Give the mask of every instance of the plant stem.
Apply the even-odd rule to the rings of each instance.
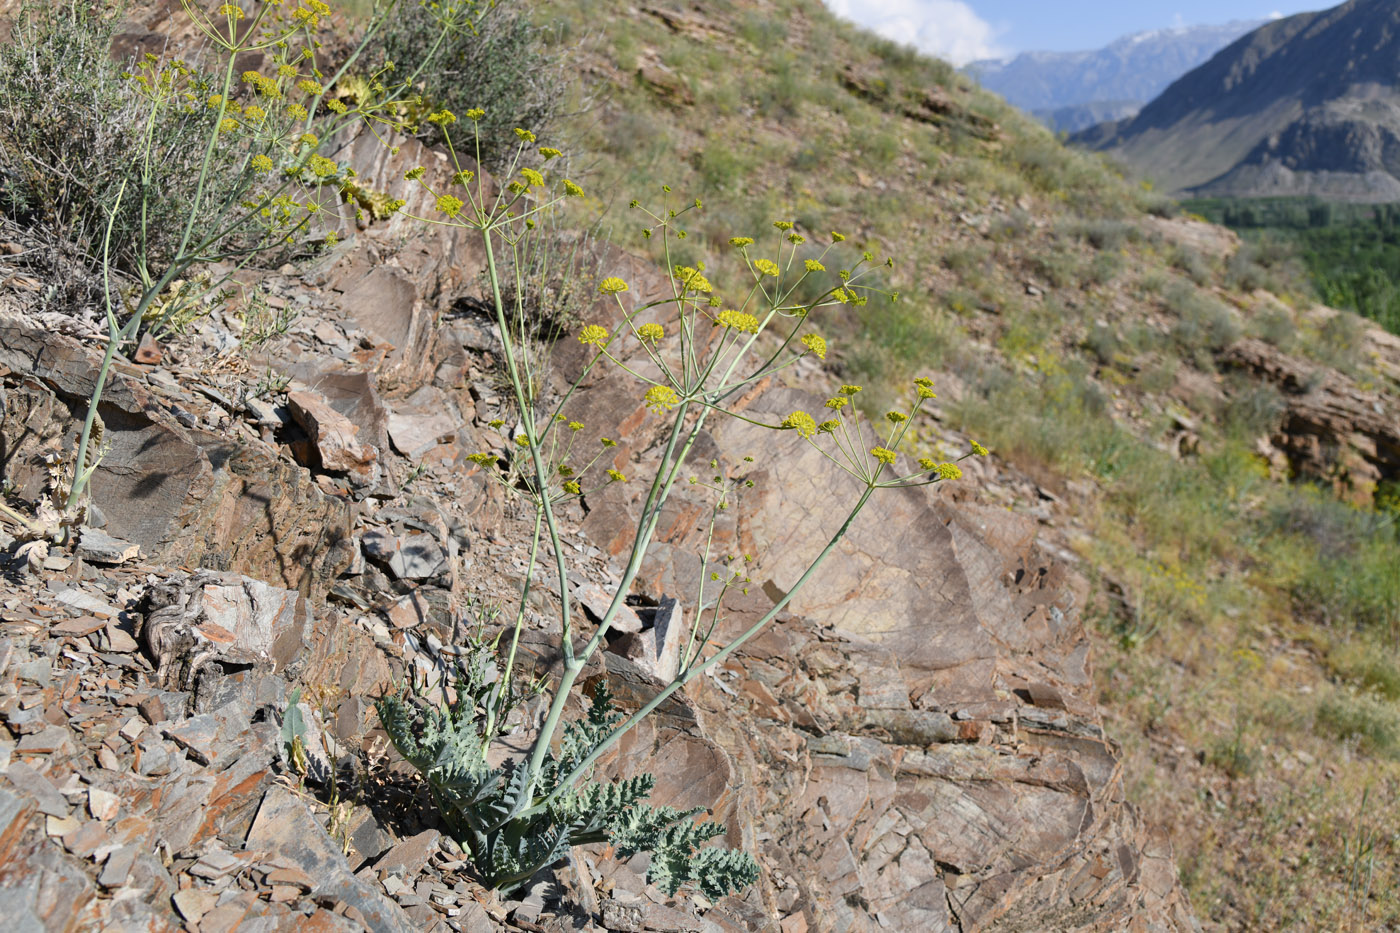
[[[655,697],[617,727],[566,775],[543,801],[521,814],[527,816],[542,810],[580,779],[615,742],[668,699],[674,693],[724,659],[773,621],[777,616],[816,573],[846,534],[857,515],[861,512],[876,487],[868,484],[866,489],[822,551],[789,591],[778,601],[772,609],[732,641],[709,658],[680,674]]]

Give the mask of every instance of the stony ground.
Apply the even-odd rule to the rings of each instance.
[[[119,364],[102,409],[106,446],[89,521],[76,550],[10,540],[0,603],[0,879],[0,904],[27,929],[720,930],[1192,929],[1167,843],[1150,833],[1125,797],[1117,752],[1096,710],[1081,611],[1087,590],[1052,527],[1059,498],[996,460],[977,462],[954,492],[893,496],[855,526],[841,558],[771,630],[620,743],[602,774],[657,773],[656,803],[706,807],[765,867],[761,883],[716,905],[694,894],[669,901],[645,882],[645,858],[619,864],[605,848],[579,852],[512,900],[484,891],[444,837],[423,791],[379,730],[372,699],[410,680],[438,686],[466,638],[525,579],[528,530],[503,490],[465,457],[501,445],[489,422],[510,416],[495,367],[500,338],[470,300],[477,266],[470,242],[389,222],[362,229],[346,218],[344,245],[311,263],[257,276],[268,298],[260,317],[217,305],[186,334],[148,342]],[[797,439],[732,423],[713,427],[697,455],[756,482],[719,535],[719,545],[760,554],[752,596],[730,600],[721,632],[739,629],[785,592],[837,519],[828,505],[842,483]],[[23,513],[55,494],[100,343],[80,326],[32,314],[22,276],[11,275],[0,325],[7,501]],[[607,677],[624,707],[646,701],[669,650],[661,613],[694,590],[706,500],[681,490],[634,593],[635,612],[585,678]],[[637,493],[611,485],[565,516],[571,594],[583,622],[616,583]],[[654,458],[652,424],[625,379],[591,378],[569,415],[619,439],[614,465],[635,476]],[[812,365],[747,397],[749,416],[771,421],[832,387],[830,378]],[[535,671],[549,672],[560,584],[538,571],[525,650]],[[306,769],[288,763],[279,733],[295,691],[308,725]],[[643,300],[667,287],[662,273],[615,252],[605,258]],[[391,187],[378,146],[350,150],[362,176]],[[928,446],[953,453],[967,444],[932,418],[919,427]],[[550,363],[551,379],[567,380],[580,361],[567,341]]]

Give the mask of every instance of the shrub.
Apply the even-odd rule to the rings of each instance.
[[[451,15],[453,4],[401,0],[393,16],[386,22],[366,63],[376,67],[384,60],[415,69],[428,110],[447,110],[462,114],[472,108],[481,108],[480,159],[485,166],[496,168],[515,151],[514,128],[523,127],[553,134],[555,122],[564,109],[565,80],[560,57],[550,54],[543,29],[532,24],[519,4],[500,4],[471,28],[450,28],[444,36],[444,13]],[[428,142],[442,142],[442,128],[423,120],[418,125],[420,135]],[[432,67],[421,67],[431,59]]]
[[[178,254],[184,220],[191,216],[209,137],[209,118],[203,107],[193,113],[181,106],[154,107],[110,59],[109,51],[117,24],[116,13],[93,4],[49,4],[24,8],[0,57],[0,210],[26,239],[41,247],[26,256],[40,276],[58,288],[50,298],[51,308],[95,320],[100,317],[103,232],[111,221],[110,265],[124,275],[160,277]],[[238,172],[208,178],[205,204],[225,202],[241,179]],[[202,210],[193,216],[192,240],[199,242],[215,230],[219,219],[215,212]],[[191,73],[184,86],[202,102],[213,92],[212,77]],[[145,149],[160,168],[160,179],[145,179],[143,162],[131,156]],[[227,165],[230,146],[219,140],[213,158]],[[162,222],[143,223],[143,211]]]
[[[1345,741],[1354,741],[1364,754],[1394,755],[1400,748],[1400,717],[1392,704],[1372,697],[1352,695],[1339,691],[1319,700],[1315,713],[1317,729],[1320,733]]]
[[[1221,350],[1239,338],[1242,328],[1234,311],[1214,298],[1184,284],[1180,283],[1168,290],[1166,297],[1167,306],[1178,316],[1171,333],[1180,347],[1188,352],[1201,349],[1213,351]]]
[[[362,54],[373,26],[335,74],[319,36],[330,8],[319,0],[300,6],[261,4],[247,12],[229,3],[210,13],[182,0],[186,12],[209,42],[205,57],[214,74],[204,75],[181,61],[148,54],[123,71],[106,57],[114,22],[85,3],[23,16],[0,64],[6,106],[0,116],[6,212],[66,242],[98,271],[98,318],[106,323],[107,342],[73,460],[76,466],[58,519],[24,523],[27,533],[40,540],[72,534],[90,478],[101,459],[99,405],[114,357],[144,328],[157,331],[188,321],[257,257],[334,243],[336,233],[320,225],[353,184],[353,171],[320,153],[326,143],[362,122],[395,130],[410,83],[388,84],[387,69],[359,83],[348,104],[335,94],[340,77]],[[441,25],[445,32],[471,28],[484,9],[463,1]],[[261,53],[263,71],[237,69],[252,51]]]

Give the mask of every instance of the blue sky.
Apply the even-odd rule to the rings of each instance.
[[[1289,0],[1049,0],[825,0],[833,11],[890,37],[961,64],[977,58],[1008,56],[1031,50],[1071,51],[1099,48],[1124,34],[1177,25],[1219,24],[1232,20],[1286,15],[1336,5],[1327,1],[1302,3]]]

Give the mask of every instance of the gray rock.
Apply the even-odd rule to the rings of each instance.
[[[441,835],[438,830],[429,829],[397,842],[374,866],[377,870],[397,873],[409,878],[415,877],[423,868],[432,854],[437,848]]]
[[[339,847],[314,818],[304,803],[283,787],[273,786],[265,796],[247,837],[247,849],[262,851],[289,861],[316,881],[310,895],[318,900],[339,899],[360,912],[367,927],[376,933],[416,933],[416,926],[400,908],[377,888],[353,874]]]
[[[61,818],[66,817],[71,813],[71,808],[56,786],[46,777],[30,766],[20,761],[13,761],[3,775],[22,794],[33,800],[36,807],[42,814]]]
[[[113,537],[98,529],[87,527],[82,530],[77,548],[78,555],[91,563],[106,564],[120,564],[139,556],[140,549],[139,545]]]
[[[398,579],[413,580],[429,579],[447,570],[447,553],[434,536],[426,533],[420,533],[398,536],[382,529],[372,529],[364,533],[362,544],[366,556],[384,566]]]

